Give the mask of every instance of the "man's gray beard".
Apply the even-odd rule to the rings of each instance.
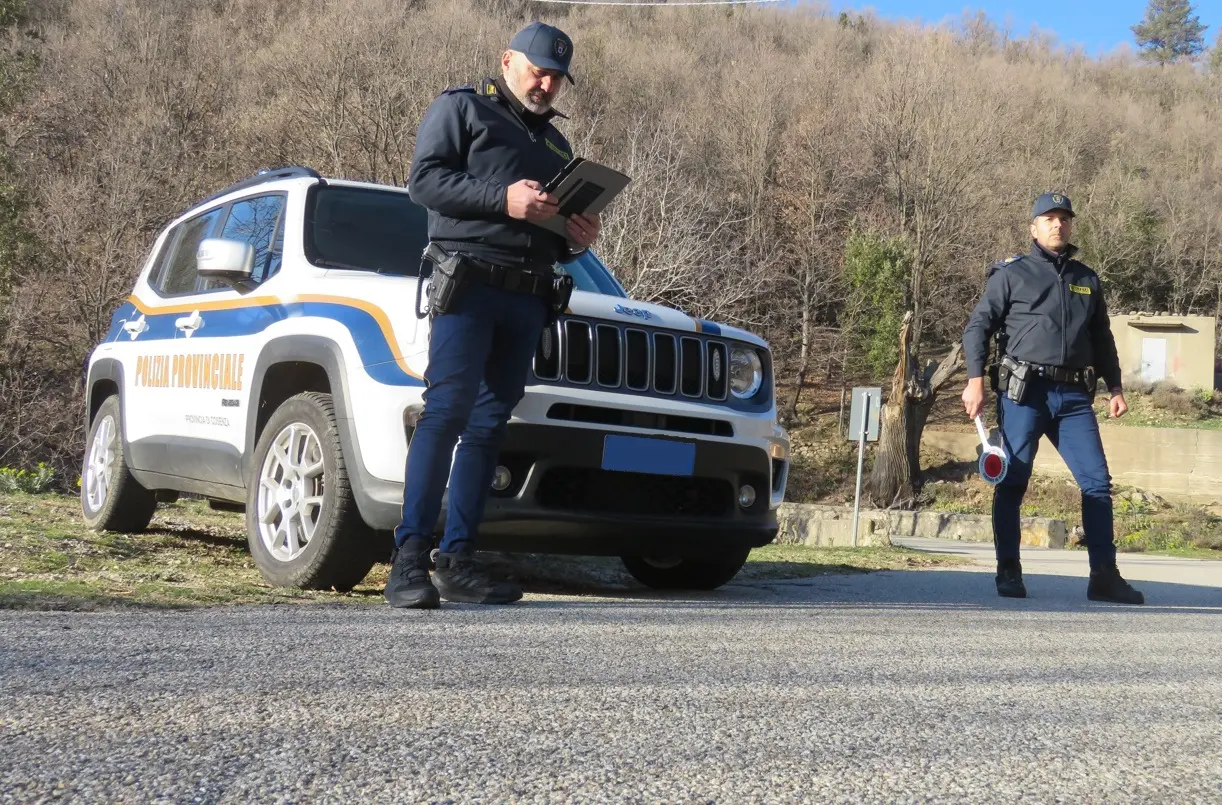
[[[524,107],[529,111],[535,114],[545,114],[550,110],[551,106],[550,102],[539,103],[532,100],[528,95],[520,99]]]

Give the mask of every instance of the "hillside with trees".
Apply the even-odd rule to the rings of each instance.
[[[491,73],[511,33],[535,15],[562,26],[575,40],[577,85],[561,100],[565,131],[579,153],[613,165],[635,178],[608,216],[599,250],[633,295],[760,331],[773,343],[789,413],[797,389],[859,379],[890,385],[904,317],[913,367],[944,358],[957,340],[990,261],[1027,249],[1026,218],[1034,195],[1051,188],[1069,193],[1079,213],[1077,238],[1087,261],[1104,275],[1111,309],[1222,314],[1222,68],[1216,49],[1091,58],[1039,32],[1015,36],[974,15],[940,28],[897,25],[851,14],[831,16],[801,6],[680,8],[567,7],[506,0],[56,0],[35,4],[0,0],[0,400],[0,465],[23,466],[47,459],[75,480],[81,440],[81,368],[146,255],[156,231],[191,202],[261,168],[305,163],[330,176],[404,183],[421,114],[439,90]]]

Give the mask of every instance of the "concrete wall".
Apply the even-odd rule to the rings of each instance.
[[[891,537],[922,537],[991,543],[993,538],[991,520],[988,515],[952,514],[930,511],[888,511],[864,509],[859,513],[857,546],[889,545]],[[785,503],[778,510],[779,533],[776,541],[782,544],[801,544],[823,547],[844,547],[853,546],[852,507]],[[1020,518],[1021,544],[1042,547],[1064,548],[1068,535],[1065,521],[1046,518]]]
[[[1124,379],[1128,382],[1135,378],[1150,381],[1167,380],[1184,389],[1200,388],[1213,389],[1215,384],[1215,354],[1216,318],[1208,316],[1175,316],[1167,314],[1138,314],[1110,316]]]
[[[1150,428],[1117,426],[1101,428],[1103,443],[1114,483],[1142,488],[1168,499],[1210,505],[1222,504],[1222,431],[1194,429]],[[922,446],[938,448],[964,461],[976,461],[980,444],[974,433],[955,433],[926,430]],[[1045,437],[1040,443],[1034,468],[1037,473],[1056,475],[1070,475],[1068,468]]]

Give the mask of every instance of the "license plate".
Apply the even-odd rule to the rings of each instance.
[[[694,472],[696,443],[653,438],[617,435],[605,435],[602,469],[606,470],[680,476],[691,476]]]

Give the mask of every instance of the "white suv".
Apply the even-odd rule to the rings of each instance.
[[[114,314],[109,333],[88,359],[87,438],[81,497],[84,517],[91,528],[139,532],[149,524],[158,498],[182,492],[205,496],[220,506],[244,507],[253,559],[268,582],[288,586],[352,589],[388,551],[388,534],[400,520],[405,462],[423,393],[430,321],[415,314],[420,257],[427,243],[426,214],[402,188],[322,178],[308,167],[261,172],[198,203],[162,230],[129,298]],[[480,548],[618,556],[641,583],[658,588],[714,588],[734,577],[752,548],[772,541],[786,482],[790,440],[777,423],[770,354],[766,342],[748,332],[695,319],[669,308],[631,300],[594,252],[557,267],[577,280],[568,311],[542,335],[524,397],[511,420],[481,529]]]

